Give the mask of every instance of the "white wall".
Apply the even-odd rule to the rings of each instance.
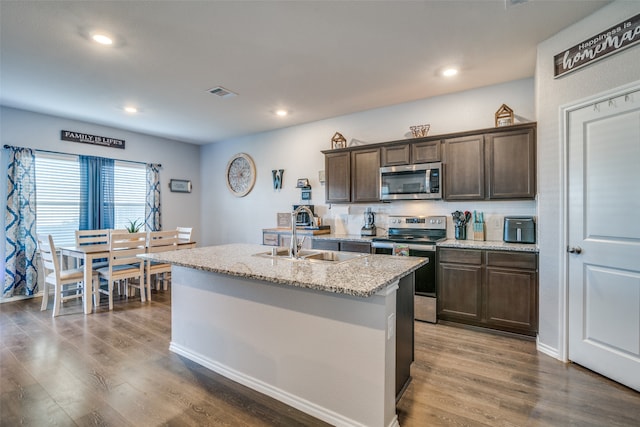
[[[200,226],[200,163],[199,159],[200,147],[195,145],[83,122],[11,108],[0,107],[0,143],[9,145],[74,154],[80,154],[149,163],[162,163],[160,171],[162,189],[161,194],[161,212],[163,229],[170,229],[180,226],[194,226],[194,239],[199,240]],[[64,129],[125,140],[125,150],[87,144],[61,141],[59,132]],[[168,183],[171,178],[192,180],[194,191],[190,194],[169,192]]]
[[[504,102],[514,110],[518,122],[534,121],[534,79],[524,79],[507,83],[353,114],[230,140],[204,146],[202,152],[201,180],[207,187],[202,196],[202,242],[207,245],[234,242],[261,243],[261,229],[276,227],[276,212],[290,212],[292,204],[300,203],[300,190],[295,188],[297,178],[308,178],[312,187],[312,203],[326,224],[332,225],[332,232],[359,234],[364,210],[369,205],[379,214],[376,223],[382,225],[387,213],[400,213],[449,216],[455,210],[484,210],[488,215],[489,224],[487,237],[492,240],[501,240],[503,215],[535,215],[535,201],[489,202],[394,202],[390,204],[325,205],[325,187],[319,183],[318,172],[324,169],[324,156],[320,151],[330,149],[330,139],[336,131],[342,133],[349,143],[352,139],[369,143],[397,140],[409,137],[409,126],[430,123],[430,135],[494,127],[494,113]],[[230,157],[237,152],[247,152],[256,162],[257,178],[253,191],[243,198],[237,198],[230,194],[225,183],[225,168]],[[271,169],[285,169],[282,190],[273,190]],[[449,236],[453,236],[453,228],[449,223]]]
[[[564,158],[561,131],[560,107],[634,81],[640,78],[640,44],[632,47],[558,79],[553,79],[553,56],[635,15],[640,13],[640,1],[616,1],[544,42],[538,46],[536,78],[536,115],[538,119],[538,205],[540,261],[539,349],[563,360],[566,352],[566,327],[564,323],[567,303],[564,289],[566,280],[564,269],[566,258],[565,248],[564,197]]]

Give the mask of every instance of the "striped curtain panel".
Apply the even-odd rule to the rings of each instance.
[[[160,185],[159,164],[146,164],[146,187],[147,189],[145,211],[145,227],[147,231],[162,231],[160,205]]]
[[[36,234],[36,196],[35,157],[31,149],[12,147],[6,147],[9,152],[9,162],[7,182],[7,200],[5,216],[5,274],[2,298],[7,298],[18,295],[34,295],[37,291],[37,277],[36,254],[37,245]]]

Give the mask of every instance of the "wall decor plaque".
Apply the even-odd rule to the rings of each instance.
[[[603,58],[616,53],[634,45],[640,41],[640,14],[638,14],[617,24],[564,51],[559,53],[554,56],[554,79],[562,76]]]
[[[125,149],[125,140],[121,140],[119,139],[102,136],[88,134],[84,133],[65,130],[61,130],[61,140],[75,142],[97,145],[105,146],[115,148]]]

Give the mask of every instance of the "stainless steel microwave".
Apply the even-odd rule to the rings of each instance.
[[[398,166],[384,167],[380,168],[380,200],[399,200],[442,199],[442,166],[441,162],[430,163]]]

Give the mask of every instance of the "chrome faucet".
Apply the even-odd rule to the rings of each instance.
[[[312,211],[305,205],[301,205],[291,213],[291,234],[290,253],[290,257],[295,258],[299,257],[299,253],[306,237],[305,235],[300,243],[298,243],[297,234],[297,226],[296,228],[297,216],[302,211],[306,211],[311,219],[312,225],[315,228],[316,224],[315,218]]]

